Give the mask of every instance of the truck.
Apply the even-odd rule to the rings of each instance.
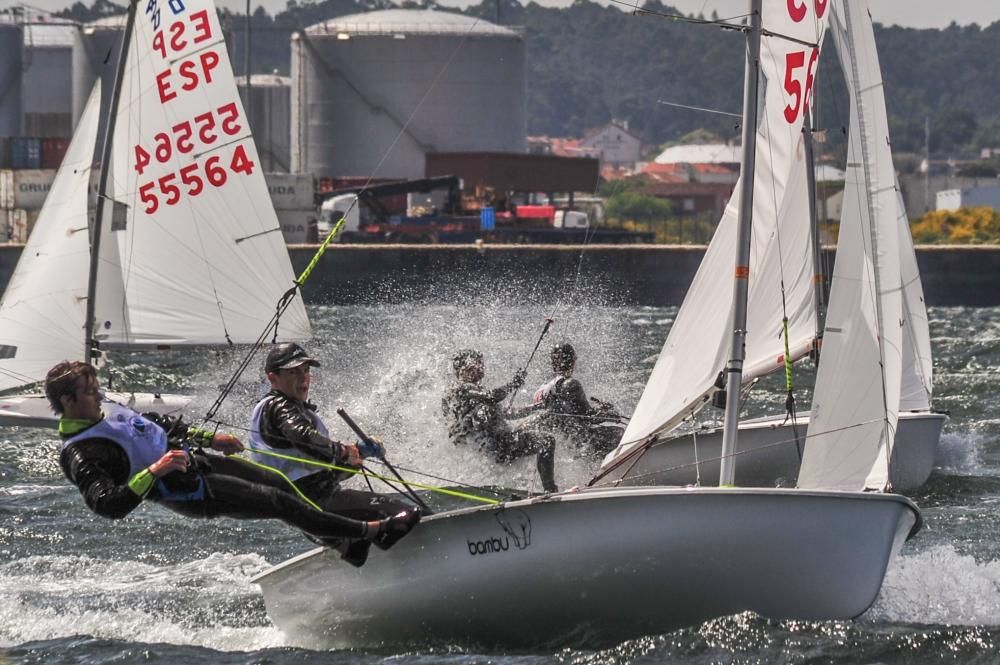
[[[602,228],[592,225],[586,212],[553,205],[514,205],[498,210],[473,197],[463,197],[459,179],[453,175],[347,188],[317,195],[319,240],[323,240],[343,216],[345,223],[338,238],[343,242],[455,243],[483,242],[528,244],[627,243],[651,242],[654,234]]]

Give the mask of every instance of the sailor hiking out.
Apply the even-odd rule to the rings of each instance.
[[[80,361],[62,361],[48,371],[44,391],[54,411],[60,415],[59,430],[62,441],[60,463],[66,477],[79,489],[87,506],[98,515],[112,519],[123,519],[147,499],[178,513],[193,518],[279,519],[321,541],[349,539],[369,540],[387,549],[414,525],[394,518],[362,520],[318,509],[296,495],[281,474],[261,468],[232,454],[244,450],[241,441],[232,435],[189,428],[182,420],[153,413],[143,414],[104,400],[94,368]],[[223,454],[205,452],[202,445]]]
[[[395,529],[408,531],[420,518],[419,510],[386,496],[371,492],[342,488],[341,482],[346,474],[309,463],[314,462],[345,467],[359,468],[364,457],[384,457],[384,447],[379,443],[344,443],[330,438],[328,429],[317,413],[316,408],[308,399],[312,379],[311,368],[321,366],[299,343],[284,343],[271,348],[263,366],[272,389],[253,409],[251,432],[251,459],[260,464],[278,469],[292,481],[300,491],[324,510],[364,521],[389,519]],[[364,542],[351,548],[353,558],[360,557],[370,543]]]

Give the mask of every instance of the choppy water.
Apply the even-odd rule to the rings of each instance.
[[[877,603],[855,622],[772,622],[750,614],[720,618],[697,627],[626,642],[608,650],[518,654],[482,654],[453,650],[414,652],[315,652],[298,648],[267,620],[260,592],[248,579],[269,566],[312,546],[281,524],[186,520],[154,506],[143,506],[125,520],[110,522],[91,515],[58,470],[55,435],[35,430],[0,430],[0,663],[223,663],[270,664],[383,662],[422,663],[862,663],[996,662],[1000,630],[1000,376],[1000,313],[996,309],[936,308],[931,311],[936,378],[936,407],[951,411],[935,473],[915,498],[923,510],[927,526],[892,565]],[[576,307],[550,308],[515,306],[501,300],[450,305],[428,304],[310,308],[316,334],[311,348],[324,363],[312,392],[325,414],[343,406],[367,429],[385,438],[396,467],[464,482],[526,487],[536,481],[529,462],[502,471],[446,443],[439,411],[454,349],[473,346],[486,352],[488,382],[500,382],[525,362],[541,330],[543,316],[554,314],[558,322],[533,363],[528,385],[544,381],[547,349],[555,339],[570,339],[581,354],[578,373],[589,393],[615,401],[627,413],[634,405],[676,311],[670,308]],[[196,394],[202,409],[212,401],[239,358],[233,353],[199,352],[117,359],[130,384]],[[221,413],[236,428],[245,426],[262,384],[255,374],[241,383]],[[557,477],[563,487],[588,478],[586,463],[561,454]],[[780,405],[781,397],[765,385],[754,398],[758,407]],[[334,432],[346,438],[348,430],[331,415]]]

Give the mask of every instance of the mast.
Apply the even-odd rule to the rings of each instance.
[[[743,150],[741,169],[741,195],[738,222],[738,236],[734,280],[733,317],[733,329],[729,359],[726,370],[726,386],[727,396],[725,413],[719,486],[733,486],[735,478],[735,455],[743,364],[745,352],[749,267],[754,185],[755,145],[759,89],[762,0],[751,0],[750,23],[747,44],[747,56],[745,74],[742,138]]]
[[[825,307],[824,276],[822,258],[822,250],[817,213],[814,147],[811,113],[807,106],[804,117],[803,126],[804,150],[805,154],[809,209],[809,220],[812,233],[814,286],[813,292],[814,309],[816,314],[815,321],[815,351],[819,351],[819,341],[822,337],[825,324]]]
[[[84,354],[85,362],[90,364],[97,351],[97,342],[94,336],[97,276],[99,263],[99,253],[103,223],[108,196],[107,189],[110,172],[114,133],[117,117],[120,93],[133,29],[138,0],[130,0],[129,4],[126,24],[122,40],[112,93],[112,98],[102,148],[101,167],[95,221],[91,241],[85,326],[85,343]]]

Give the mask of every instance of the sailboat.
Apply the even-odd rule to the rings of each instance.
[[[87,194],[98,119],[96,91],[73,138],[72,145],[0,305],[0,392],[42,381],[48,368],[63,359],[89,359],[94,349],[150,349],[254,343],[266,329],[283,294],[294,284],[294,276],[237,89],[217,14],[211,2],[147,3],[137,20],[135,1],[130,4],[103,153],[93,234],[88,234]],[[56,420],[43,396],[16,395],[0,398],[0,424],[55,426]],[[295,299],[278,320],[280,340],[301,340],[310,337],[309,321],[300,298]],[[187,405],[189,397],[126,393],[108,396],[139,410],[171,411]]]
[[[374,551],[362,568],[346,566],[335,553],[323,548],[304,553],[257,575],[270,619],[292,640],[308,646],[358,647],[412,643],[457,643],[503,647],[605,645],[747,610],[778,619],[848,619],[863,613],[876,598],[888,563],[905,540],[920,528],[920,513],[909,499],[885,492],[892,438],[880,429],[866,427],[845,446],[808,449],[803,464],[810,482],[795,488],[740,488],[732,486],[732,468],[723,470],[721,487],[595,487],[428,515],[414,531],[388,551]],[[750,231],[765,231],[776,219],[762,214],[770,203],[760,195],[789,173],[780,145],[801,131],[801,114],[773,122],[790,100],[776,82],[795,81],[802,101],[808,53],[819,50],[827,20],[827,3],[805,3],[797,20],[786,0],[753,0],[750,14],[744,108],[742,177],[729,232],[736,266],[732,297],[718,323],[732,331],[731,380],[739,385],[741,338],[748,299]],[[881,313],[891,317],[892,295],[880,290],[877,298],[887,300]],[[830,408],[835,421],[850,416],[837,404]],[[902,334],[897,326],[884,336],[890,346]],[[755,149],[766,141],[778,142],[774,152]],[[875,422],[891,430],[892,412]],[[878,255],[865,254],[880,269]],[[769,57],[760,56],[763,41]],[[735,438],[736,426],[726,429]]]
[[[722,427],[715,425],[690,426],[680,434],[673,433],[680,423],[690,423],[722,388],[706,371],[717,371],[722,361],[713,348],[722,348],[723,341],[704,337],[704,304],[719,281],[717,269],[707,259],[701,266],[668,337],[650,380],[675,397],[660,400],[654,392],[646,390],[618,448],[607,456],[595,477],[595,482],[634,484],[711,484],[717,479],[721,463]],[[879,207],[876,214],[895,217],[899,233],[899,260],[903,289],[903,387],[900,394],[898,429],[890,470],[890,486],[899,491],[912,491],[925,483],[932,471],[941,431],[948,416],[932,410],[932,360],[928,320],[912,238],[898,183],[892,180],[897,195],[892,203]],[[799,274],[788,275],[787,267],[801,261],[793,252],[802,251],[796,244],[791,252],[785,251],[779,261],[751,260],[751,271],[765,274],[758,282],[785,294],[786,311],[790,311],[787,340],[781,329],[782,313],[752,307],[747,350],[749,369],[743,376],[745,385],[802,357],[819,334],[810,337],[807,324],[817,321],[821,308],[818,297],[811,297]],[[739,465],[735,482],[742,486],[792,485],[797,481],[811,415],[805,414],[793,418],[783,415],[749,419],[740,423]],[[888,126],[872,22],[865,11],[855,30],[864,31],[864,39],[847,40],[845,27],[835,23],[833,32],[850,92],[852,111],[865,104],[866,116],[880,116],[872,121],[883,144],[863,149],[856,139],[849,145],[848,168],[874,168],[874,163],[892,169],[892,156],[887,144]],[[808,214],[816,222],[809,205],[815,188],[799,176],[813,171],[806,130],[804,151],[800,142],[791,161],[795,170],[785,190],[778,223],[786,239]],[[845,184],[855,197],[853,206],[842,209],[845,217],[859,214],[857,208],[867,200],[863,183],[856,180]],[[866,82],[856,75],[858,68],[868,68]],[[854,250],[840,246],[837,256]],[[815,272],[818,279],[822,272],[817,258]],[[753,336],[754,329],[772,334]],[[726,238],[716,235],[712,245]],[[848,219],[841,227],[851,227]]]

